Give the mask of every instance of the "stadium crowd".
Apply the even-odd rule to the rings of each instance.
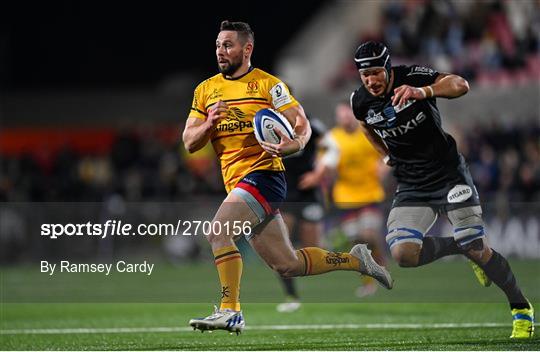
[[[526,81],[540,76],[540,3],[536,1],[506,1],[502,0],[476,1],[431,0],[419,1],[390,1],[383,8],[380,30],[373,33],[362,33],[359,37],[359,43],[371,39],[385,42],[391,51],[394,64],[407,64],[414,62],[433,67],[440,71],[455,73],[478,84],[507,84],[512,81]],[[347,61],[331,84],[336,87],[356,79],[357,74],[354,63]]]
[[[45,162],[35,155],[2,156],[0,160],[0,200],[4,202],[64,201],[103,201],[113,195],[120,195],[125,201],[187,201],[204,197],[222,196],[222,187],[218,167],[213,158],[213,151],[206,149],[193,156],[188,155],[176,144],[156,138],[150,135],[133,132],[120,132],[108,153],[97,155],[83,155],[67,147],[61,150]],[[540,125],[516,125],[511,123],[506,126],[495,124],[478,126],[459,133],[458,141],[461,151],[469,161],[472,173],[483,201],[491,201],[501,197],[511,202],[540,202]]]
[[[114,199],[129,202],[153,201],[166,202],[182,202],[223,199],[224,193],[219,169],[211,145],[192,155],[183,150],[179,136],[183,126],[166,126],[170,136],[166,138],[150,129],[132,129],[116,130],[106,127],[110,143],[102,144],[95,150],[83,151],[69,143],[53,150],[34,143],[34,149],[7,152],[0,147],[0,202],[106,202]],[[359,42],[369,39],[383,40],[391,48],[393,64],[421,63],[440,70],[460,74],[476,85],[514,86],[540,77],[540,3],[532,1],[388,1],[384,6],[381,30],[377,33],[360,35]],[[540,202],[540,124],[536,115],[528,123],[515,121],[512,116],[503,116],[505,122],[479,123],[474,127],[460,129],[456,126],[451,130],[468,162],[482,201],[503,204],[523,202]],[[335,87],[358,84],[358,74],[353,61],[349,58],[331,85]],[[394,184],[389,177],[387,195],[392,195]],[[0,142],[6,132],[0,131]],[[59,133],[68,133],[59,128]]]

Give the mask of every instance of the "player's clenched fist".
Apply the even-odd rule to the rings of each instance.
[[[402,85],[395,89],[394,90],[394,95],[392,98],[392,104],[399,107],[406,103],[409,99],[420,100],[426,98],[426,95],[422,88],[413,87],[408,85]]]
[[[228,113],[228,105],[224,102],[220,100],[218,102],[212,105],[208,111],[208,113],[207,122],[212,123],[210,124],[215,125],[218,121],[218,120],[222,118],[226,118]]]

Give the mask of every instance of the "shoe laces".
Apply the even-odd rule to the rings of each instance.
[[[214,305],[214,313],[207,317],[207,319],[216,319],[222,316],[223,314],[224,313],[220,311],[216,305]]]
[[[225,315],[225,313],[237,313],[237,312],[231,309],[226,309],[220,310],[215,304],[214,306],[214,310],[213,314],[207,317],[207,319],[217,319]]]

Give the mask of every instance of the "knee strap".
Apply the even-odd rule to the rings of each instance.
[[[397,244],[400,243],[410,242],[415,243],[422,244],[423,233],[417,230],[409,228],[396,228],[389,231],[389,232],[386,236],[386,241],[390,249]]]
[[[463,247],[472,242],[480,238],[485,236],[484,227],[481,225],[477,225],[475,226],[470,226],[455,228],[454,231],[454,238],[457,243],[462,247]]]

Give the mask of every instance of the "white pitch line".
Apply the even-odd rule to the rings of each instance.
[[[247,326],[245,330],[321,330],[344,329],[431,329],[454,328],[474,328],[497,327],[509,327],[511,324],[503,323],[452,323],[412,324],[400,323],[374,324],[321,324],[299,325],[263,325]],[[107,334],[130,333],[149,333],[186,332],[194,330],[189,327],[146,327],[126,328],[75,328],[33,329],[12,329],[0,330],[0,335],[40,334]]]

